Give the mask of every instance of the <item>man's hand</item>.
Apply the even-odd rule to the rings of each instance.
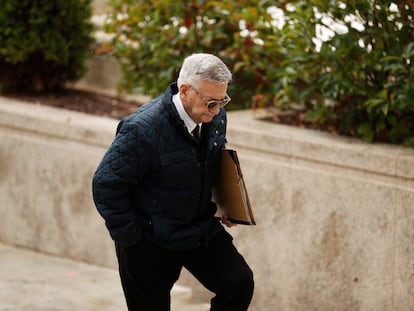
[[[228,214],[224,214],[221,218],[221,222],[226,226],[230,228],[231,227],[236,226],[238,225],[232,222],[228,219]]]

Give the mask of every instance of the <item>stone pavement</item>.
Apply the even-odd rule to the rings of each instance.
[[[127,310],[124,299],[117,270],[100,267],[63,258],[51,256],[28,250],[10,246],[0,243],[0,311],[118,311]],[[172,311],[209,311],[209,305],[191,302],[191,289],[177,286],[172,290]]]

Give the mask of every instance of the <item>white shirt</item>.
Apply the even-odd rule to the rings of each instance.
[[[172,95],[172,100],[177,110],[180,117],[184,122],[190,135],[193,135],[192,132],[194,130],[197,125],[188,114],[185,110],[178,92],[177,94]],[[201,122],[199,125],[200,127],[200,132],[201,130],[201,124],[202,126]]]

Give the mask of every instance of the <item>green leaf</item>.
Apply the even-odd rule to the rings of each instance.
[[[363,140],[368,142],[372,142],[374,137],[374,132],[372,129],[370,124],[368,123],[364,123],[359,126],[357,131],[359,135]]]

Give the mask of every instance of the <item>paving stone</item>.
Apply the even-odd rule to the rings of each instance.
[[[58,257],[51,256],[37,252],[5,245],[0,243],[0,311],[100,311],[114,311],[127,310],[120,283],[117,270],[97,266]],[[209,304],[198,304],[191,301],[191,288],[175,286],[172,291],[172,311],[209,311]]]

